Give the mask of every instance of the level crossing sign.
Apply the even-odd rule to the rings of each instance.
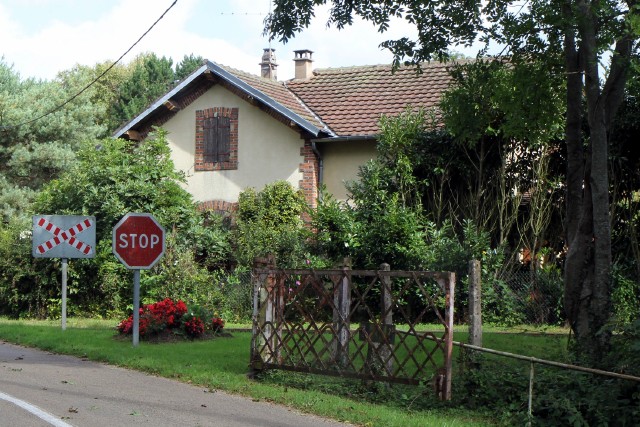
[[[50,215],[36,215],[31,218],[33,222],[32,237],[32,256],[42,258],[95,258],[96,221],[94,216]]]

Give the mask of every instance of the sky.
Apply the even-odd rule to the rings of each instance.
[[[0,57],[24,78],[53,79],[58,72],[72,68],[77,64],[92,66],[99,62],[116,61],[163,13],[174,0],[0,0]],[[176,4],[139,44],[122,60],[125,64],[142,52],[153,52],[160,56],[172,57],[175,65],[186,55],[193,54],[221,64],[259,75],[262,50],[270,46],[267,37],[263,35],[263,21],[270,9],[270,0],[178,0]],[[317,11],[311,26],[286,44],[272,41],[279,66],[277,70],[279,80],[288,80],[294,77],[294,50],[307,49],[313,51],[314,68],[320,68],[391,63],[393,55],[377,46],[384,40],[415,35],[415,29],[403,20],[393,21],[388,31],[381,35],[371,23],[356,19],[353,26],[340,30],[326,28],[328,8]]]

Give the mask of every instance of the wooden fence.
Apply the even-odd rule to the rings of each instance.
[[[252,272],[254,291],[254,306],[250,365],[253,370],[279,369],[380,381],[414,384],[431,381],[438,396],[445,401],[451,398],[453,318],[455,275],[449,272],[391,271],[388,264],[381,265],[379,270],[353,270],[347,263],[343,268],[324,270],[302,269],[277,269],[272,258],[258,260]],[[424,328],[426,323],[439,325],[435,331]]]

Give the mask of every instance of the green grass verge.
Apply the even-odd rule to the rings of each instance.
[[[61,330],[60,321],[41,321],[0,319],[0,339],[10,342],[63,354],[68,354],[151,373],[213,389],[218,389],[258,399],[291,406],[305,412],[366,426],[410,427],[415,426],[472,426],[493,425],[490,415],[482,412],[457,408],[445,403],[436,402],[424,393],[424,388],[394,386],[390,390],[379,384],[365,384],[359,381],[346,382],[340,379],[276,371],[269,372],[254,381],[247,378],[251,336],[249,332],[232,332],[232,337],[223,337],[205,341],[191,341],[164,343],[141,342],[138,347],[133,347],[130,339],[121,339],[115,335],[116,321],[80,319],[68,319],[66,331]],[[544,358],[564,359],[564,340],[562,336],[538,331],[535,335],[524,333],[507,334],[501,331],[484,333],[484,343],[486,347]],[[455,332],[455,340],[466,341],[465,332]],[[242,327],[247,325],[227,325],[231,327]]]

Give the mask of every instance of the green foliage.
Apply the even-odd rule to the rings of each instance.
[[[536,144],[561,137],[563,130],[563,112],[565,108],[562,98],[562,79],[547,70],[542,62],[530,62],[516,66],[496,61],[479,60],[456,66],[452,73],[456,84],[443,95],[441,106],[447,128],[459,140],[469,144],[475,144],[486,135],[498,136],[504,140],[514,139],[518,141]]]
[[[95,215],[96,219],[96,259],[71,260],[69,264],[69,315],[77,314],[108,316],[121,313],[131,306],[131,274],[117,260],[112,253],[111,234],[114,226],[127,212],[148,212],[153,214],[168,232],[166,255],[158,265],[141,275],[142,299],[181,298],[212,307],[221,304],[222,296],[212,288],[212,277],[205,266],[214,267],[219,264],[225,264],[229,253],[228,233],[215,217],[199,214],[189,194],[181,186],[183,176],[174,170],[164,131],[159,130],[142,143],[111,139],[84,142],[78,153],[78,163],[60,177],[48,183],[38,195],[33,210],[37,214]],[[31,258],[30,243],[18,237],[31,229],[31,224],[25,220],[3,230],[3,237],[0,250],[4,251],[3,262],[7,263],[6,275],[0,276],[0,301],[6,314],[13,316],[38,316],[43,317],[59,315],[59,260]],[[207,262],[198,263],[199,258],[206,258]]]
[[[529,370],[527,365],[503,360],[491,360],[478,355],[476,368],[465,372],[463,386],[459,388],[462,395],[457,397],[461,403],[470,408],[484,408],[493,411],[504,425],[523,425],[530,421],[532,425],[549,426],[565,425],[576,426],[611,425],[635,425],[640,412],[640,389],[635,382],[612,379],[591,374],[536,365],[532,406],[533,410],[532,419],[528,419],[527,410]]]
[[[25,218],[15,217],[10,220],[0,228],[0,314],[13,318],[24,317],[46,317],[46,307],[48,299],[53,297],[52,289],[57,283],[55,265],[47,260],[34,260],[31,255],[31,221]]]
[[[270,254],[276,255],[278,266],[283,267],[291,267],[299,265],[304,261],[306,252],[304,244],[308,233],[302,222],[301,216],[306,207],[305,199],[300,191],[295,191],[291,185],[284,181],[278,181],[267,185],[259,192],[252,188],[244,190],[239,196],[236,228],[234,232],[233,240],[235,244],[234,253],[235,258],[240,266],[247,267],[251,266],[255,257],[264,257]]]
[[[83,94],[67,103],[64,108],[57,108],[77,93],[78,81],[73,79],[51,81],[21,80],[19,75],[0,58],[0,190],[0,218],[3,222],[15,215],[24,215],[36,191],[46,182],[57,177],[76,163],[75,152],[82,141],[94,138],[104,132],[104,127],[95,122],[95,116],[99,113],[100,107],[88,102],[88,94]]]
[[[198,264],[194,258],[194,251],[187,250],[176,243],[177,230],[167,235],[167,247],[164,255],[156,269],[149,274],[141,275],[141,293],[144,297],[143,303],[150,303],[167,298],[178,299],[203,307],[218,308],[223,300],[223,296],[214,285],[214,277],[209,271]]]
[[[616,323],[620,325],[624,325],[629,324],[635,320],[640,318],[640,284],[635,280],[629,277],[629,275],[618,266],[614,266],[613,273],[613,291],[611,297],[614,314],[613,318]]]
[[[422,226],[421,183],[417,181],[414,173],[415,165],[412,160],[418,137],[425,131],[425,113],[421,110],[414,112],[409,109],[396,118],[382,118],[381,123],[382,132],[379,142],[379,156],[360,168],[358,181],[346,184],[353,203],[352,215],[357,226],[357,244],[353,246],[354,264],[376,269],[381,263],[389,263],[393,269],[419,269],[424,263],[426,244]]]
[[[137,57],[133,64],[133,70],[131,74],[119,87],[119,96],[114,105],[113,113],[117,121],[121,124],[129,120],[141,112],[157,98],[166,93],[173,84],[175,77],[172,67],[173,62],[171,58],[162,57],[160,58],[153,53],[146,53]]]
[[[240,323],[250,323],[253,311],[253,285],[251,281],[251,271],[246,268],[238,268],[232,271],[224,271],[220,270],[212,273],[214,286],[217,291],[224,296],[222,303],[217,308],[220,315],[229,322]]]
[[[166,132],[160,129],[141,144],[121,139],[106,139],[98,142],[88,141],[84,143],[78,153],[79,164],[59,179],[50,182],[38,196],[33,210],[40,214],[63,214],[94,215],[98,219],[97,228],[97,241],[110,237],[113,226],[128,212],[151,212],[165,228],[182,227],[190,222],[195,215],[191,197],[179,184],[184,180],[183,176],[175,171],[166,139]]]
[[[338,201],[330,194],[322,190],[317,205],[316,209],[311,210],[310,214],[312,221],[311,225],[316,232],[314,238],[315,250],[323,256],[335,262],[340,262],[346,257],[353,257],[359,249],[359,229],[363,224],[358,223],[354,216],[354,212],[351,206],[343,202]]]
[[[191,55],[185,55],[181,61],[176,64],[175,75],[175,80],[182,80],[190,74],[201,66],[202,66],[204,62],[204,57]]]
[[[112,61],[104,61],[91,66],[76,65],[71,69],[59,72],[57,78],[62,84],[71,88],[78,92],[84,88],[90,104],[97,107],[94,116],[95,123],[99,124],[103,127],[104,132],[95,136],[100,138],[107,137],[119,126],[120,122],[114,109],[119,98],[120,88],[124,82],[131,78],[132,71],[136,62],[126,65],[119,63],[114,65]]]

